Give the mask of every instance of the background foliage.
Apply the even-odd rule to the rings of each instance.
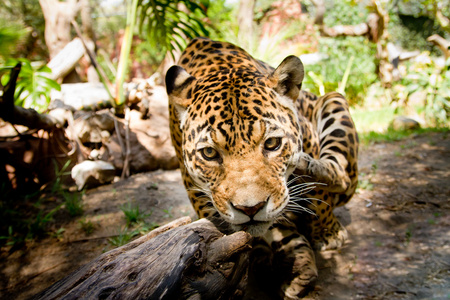
[[[445,16],[450,16],[450,0],[405,0],[384,2],[390,18],[389,27],[390,41],[406,51],[418,50],[432,59],[426,68],[420,69],[417,64],[411,63],[402,64],[402,79],[394,83],[390,89],[381,86],[376,75],[377,58],[374,44],[361,37],[321,38],[317,27],[311,26],[316,10],[311,0],[300,1],[304,13],[301,18],[282,20],[283,24],[275,34],[268,35],[266,31],[273,21],[270,16],[280,1],[270,0],[257,0],[254,11],[255,29],[252,45],[248,50],[252,55],[275,66],[288,54],[298,55],[317,52],[326,54],[328,58],[308,67],[304,87],[315,93],[342,89],[352,104],[364,107],[414,104],[417,114],[431,124],[445,124],[448,120],[448,96],[446,92],[448,77],[442,62],[436,64],[435,57],[441,55],[441,51],[425,39],[435,33],[450,39],[448,28],[441,27],[435,16],[438,6]],[[183,49],[190,38],[199,35],[206,35],[212,38],[236,43],[239,27],[237,20],[239,1],[219,0],[174,1],[162,0],[139,0],[138,26],[134,30],[135,35],[128,60],[134,75],[133,66],[138,65],[143,76],[148,77],[157,71],[168,50]],[[48,60],[44,40],[44,20],[38,0],[7,0],[0,3],[0,64],[4,65],[9,58],[26,58],[31,62]],[[115,79],[120,49],[118,45],[126,23],[126,1],[91,1],[100,63],[110,79]],[[325,26],[332,27],[338,25],[353,25],[365,22],[371,10],[364,1],[345,0],[341,1],[326,1]],[[24,70],[37,76],[22,75],[34,79],[22,84],[35,91],[30,93],[29,106],[44,109],[48,99],[45,95],[51,88],[52,84],[42,79],[47,70],[34,68],[35,63],[25,66]],[[422,105],[412,100],[413,96],[421,93],[425,95]],[[34,83],[43,83],[41,94],[38,87],[32,89]],[[18,104],[28,103],[23,98],[27,93],[23,92]],[[349,78],[343,81],[346,70]],[[45,100],[37,103],[38,98]]]

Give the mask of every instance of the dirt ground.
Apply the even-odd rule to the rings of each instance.
[[[319,268],[319,279],[315,289],[305,298],[310,299],[450,299],[450,139],[447,133],[434,133],[407,138],[398,142],[375,144],[360,148],[360,188],[351,202],[344,207],[337,209],[337,213],[349,233],[349,239],[343,248],[337,251],[325,251],[316,254]],[[53,224],[54,230],[62,227],[66,230],[58,236],[28,243],[20,249],[2,248],[0,256],[0,299],[26,299],[50,285],[111,248],[108,239],[118,235],[127,223],[119,206],[128,202],[137,203],[141,211],[150,214],[145,222],[160,225],[182,216],[195,216],[181,182],[181,177],[178,170],[138,174],[126,180],[90,190],[84,195],[84,213],[82,217],[72,218],[62,212],[57,214]],[[89,236],[81,229],[80,220],[94,224],[94,231]]]

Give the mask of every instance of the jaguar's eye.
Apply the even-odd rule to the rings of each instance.
[[[265,149],[271,151],[275,151],[279,149],[281,145],[281,138],[277,137],[272,137],[270,138],[269,138],[265,141],[264,146]]]
[[[201,153],[204,159],[209,160],[214,160],[219,158],[219,154],[218,151],[211,147],[208,147],[201,149]]]

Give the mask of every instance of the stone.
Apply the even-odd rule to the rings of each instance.
[[[82,190],[84,188],[89,188],[108,183],[112,182],[114,178],[116,172],[114,167],[111,163],[104,161],[99,160],[97,161],[92,161],[86,160],[76,165],[72,168],[71,175],[75,182],[78,188],[78,190]]]
[[[414,119],[403,116],[398,116],[392,121],[391,125],[392,129],[397,130],[411,130],[420,128],[420,123],[415,120]]]

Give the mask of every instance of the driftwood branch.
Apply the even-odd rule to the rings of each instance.
[[[187,225],[189,218],[179,219],[144,236],[126,245],[108,252],[53,285],[34,297],[34,299],[189,299],[232,299],[237,296],[242,295],[249,263],[249,256],[251,239],[250,235],[244,232],[238,232],[225,237],[210,221],[203,219]]]
[[[438,34],[434,34],[427,38],[427,41],[432,43],[438,46],[443,53],[446,59],[449,57],[450,57],[450,41],[448,41],[439,35]]]
[[[339,25],[332,27],[321,26],[321,32],[322,36],[329,37],[350,36],[360,36],[367,35],[369,32],[369,28],[368,24],[364,23],[360,23],[362,24],[352,25]]]
[[[325,4],[325,0],[313,0],[312,2],[315,7],[316,11],[315,19],[314,20],[314,24],[319,25],[320,31],[322,36],[328,37],[349,36],[358,36],[367,35],[369,32],[369,24],[363,23],[356,25],[339,25],[332,27],[327,27],[324,23],[324,15],[326,11]]]
[[[78,62],[85,54],[85,49],[82,42],[79,38],[75,38],[70,42],[60,51],[55,55],[47,65],[52,71],[51,79],[57,80],[55,79],[63,78],[71,72],[74,68]]]

